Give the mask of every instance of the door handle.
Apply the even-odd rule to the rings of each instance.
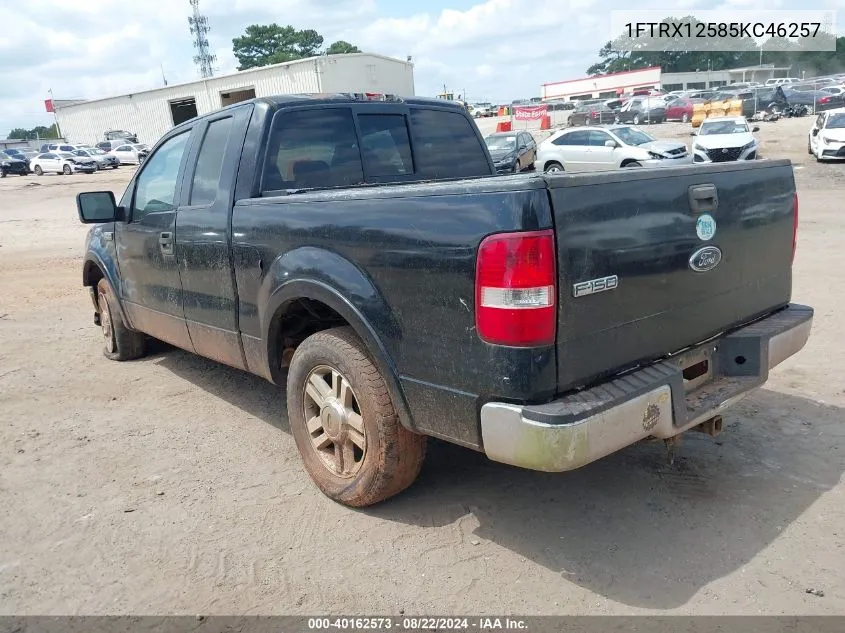
[[[164,255],[173,255],[173,238],[171,232],[161,232],[159,239],[159,243],[161,250]]]
[[[688,193],[690,206],[693,212],[697,213],[701,213],[715,210],[718,205],[718,194],[716,186],[712,184],[699,185],[691,186]]]

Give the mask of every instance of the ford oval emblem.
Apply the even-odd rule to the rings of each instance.
[[[695,251],[689,258],[689,267],[696,272],[706,272],[712,270],[721,262],[722,254],[721,250],[717,247],[713,246],[706,246]]]

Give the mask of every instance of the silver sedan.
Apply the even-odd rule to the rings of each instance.
[[[91,158],[95,160],[97,164],[97,168],[100,170],[108,168],[116,169],[120,166],[120,162],[118,158],[99,149],[95,148],[82,148],[74,151],[73,154],[77,156]]]

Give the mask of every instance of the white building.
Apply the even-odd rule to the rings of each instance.
[[[661,67],[648,68],[600,75],[578,79],[544,84],[541,88],[541,100],[570,100],[600,98],[613,98],[624,92],[630,92],[637,89],[643,89],[658,88],[661,84]]]
[[[298,93],[336,93],[341,92],[394,94],[401,96],[414,96],[413,63],[368,53],[358,53],[315,57],[252,69],[227,75],[113,97],[83,101],[54,101],[61,133],[69,142],[92,143],[100,141],[107,130],[127,130],[137,134],[140,142],[151,144],[172,127],[191,118],[208,113],[231,104],[257,97]]]

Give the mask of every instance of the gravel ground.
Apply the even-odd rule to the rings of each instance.
[[[0,614],[312,614],[331,613],[434,614],[463,613],[582,614],[676,613],[695,614],[840,614],[845,612],[845,347],[839,326],[845,303],[842,291],[845,164],[815,164],[805,153],[810,118],[762,124],[763,155],[793,159],[802,206],[793,298],[816,307],[815,331],[804,351],[775,370],[768,384],[725,415],[726,431],[715,441],[698,433],[687,436],[675,467],[668,466],[662,444],[641,444],[570,474],[552,475],[524,471],[493,463],[470,451],[433,441],[419,482],[397,499],[364,511],[349,510],[322,497],[304,473],[286,423],[284,391],[257,378],[162,345],[143,361],[111,363],[100,355],[101,340],[80,275],[84,228],[76,219],[73,196],[80,191],[106,187],[121,192],[132,170],[74,176],[10,177],[0,182],[0,508]],[[659,137],[689,139],[687,126],[666,123],[650,130]]]

